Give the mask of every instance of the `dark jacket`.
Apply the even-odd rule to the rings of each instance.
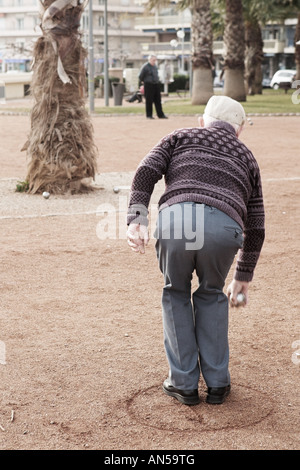
[[[159,82],[158,69],[156,65],[152,66],[148,61],[147,63],[143,65],[140,71],[139,78],[141,82],[147,83],[158,84]]]

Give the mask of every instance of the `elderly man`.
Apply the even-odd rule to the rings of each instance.
[[[146,117],[149,119],[153,119],[153,105],[154,103],[158,118],[163,119],[167,119],[162,109],[160,88],[158,72],[158,69],[156,65],[156,60],[157,60],[155,55],[150,55],[147,63],[142,66],[139,76],[140,81],[144,84],[145,105],[146,109]]]
[[[226,96],[213,96],[208,102],[199,127],[176,130],[162,139],[141,162],[133,179],[128,212],[128,242],[132,249],[143,253],[148,242],[147,210],[154,185],[164,174],[165,190],[159,201],[159,213],[155,235],[157,255],[164,278],[162,301],[164,341],[169,367],[169,375],[163,384],[163,392],[187,405],[193,405],[199,402],[198,383],[201,372],[208,388],[206,402],[213,404],[222,404],[230,391],[228,328],[228,297],[232,306],[237,306],[237,295],[243,292],[247,304],[248,290],[264,242],[264,208],[259,167],[252,153],[238,138],[247,117],[241,104]],[[239,252],[232,281],[228,287],[227,296],[223,293],[225,281],[237,251]],[[198,278],[198,288],[191,294],[191,281],[194,270]]]

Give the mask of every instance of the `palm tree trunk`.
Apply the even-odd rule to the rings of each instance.
[[[213,94],[213,63],[214,63],[212,50],[213,46],[213,41],[210,6],[210,1],[206,0],[193,0],[192,5],[192,22],[191,26],[192,36],[192,56],[193,76],[192,99],[192,104],[197,105],[206,104],[209,99]]]
[[[245,58],[245,71],[246,87],[248,95],[261,94],[262,92],[262,63],[264,54],[263,53],[263,43],[260,25],[257,21],[247,21],[245,24],[245,41],[246,45]]]
[[[295,57],[297,73],[296,74],[296,80],[300,80],[300,44],[295,44]],[[299,41],[300,41],[300,12],[298,15],[298,21],[296,29],[295,39],[295,43]]]
[[[224,38],[226,51],[224,59],[224,67],[225,71],[224,80],[224,94],[238,101],[246,101],[246,93],[244,79],[244,71],[245,67],[244,63],[245,55],[245,43],[244,26],[242,4],[241,0],[226,0],[226,14]]]
[[[85,108],[84,92],[86,79],[85,75],[84,60],[86,52],[82,45],[78,30],[81,16],[84,7],[79,0],[44,0],[41,27],[43,34],[36,43],[34,51],[33,77],[31,91],[34,99],[34,103],[31,114],[31,129],[28,141],[25,145],[29,159],[27,179],[29,186],[29,192],[34,193],[45,191],[58,194],[79,192],[83,190],[82,180],[94,177],[96,170],[97,153],[93,141],[93,130],[88,113]]]

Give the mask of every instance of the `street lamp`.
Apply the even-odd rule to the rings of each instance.
[[[170,42],[171,47],[175,49],[178,45],[178,41],[176,39],[172,39]]]
[[[177,30],[177,35],[178,39],[181,39],[182,47],[182,73],[184,73],[184,41],[185,33],[183,29],[178,31]]]

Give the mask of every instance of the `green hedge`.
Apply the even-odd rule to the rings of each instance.
[[[94,80],[94,84],[95,88],[99,87],[100,80],[102,80],[102,83],[104,83],[104,76],[102,75],[98,76],[96,76]],[[117,77],[110,76],[109,79],[110,84],[112,84],[112,82],[118,82],[121,80]]]
[[[189,76],[182,74],[174,74],[173,77],[174,81],[173,82],[169,84],[168,88],[169,92],[176,92],[176,90],[183,90],[188,89]]]
[[[109,79],[109,86],[108,90],[109,94],[109,98],[113,96],[112,87],[112,83],[115,82],[120,82],[120,80],[118,77],[110,76]],[[99,88],[100,84],[100,80],[102,80],[102,85],[104,82],[104,75],[99,75],[94,78],[94,89]]]

